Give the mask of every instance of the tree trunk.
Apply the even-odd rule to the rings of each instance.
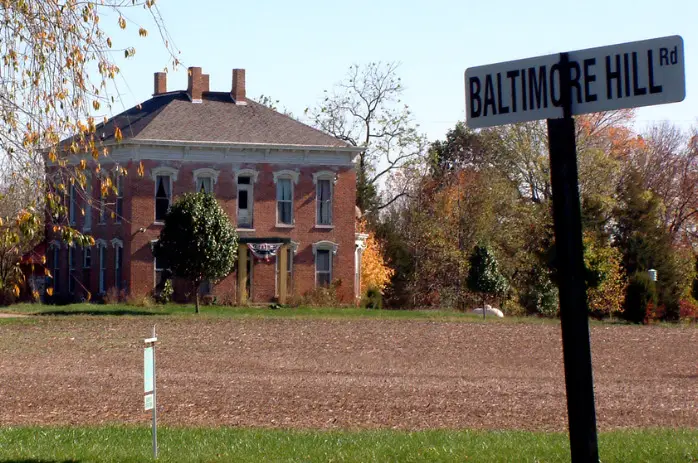
[[[485,303],[486,299],[484,295],[482,297],[482,305],[483,315],[483,319],[486,319],[486,314]]]

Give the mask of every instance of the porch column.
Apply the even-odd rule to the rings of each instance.
[[[288,258],[287,254],[288,244],[283,244],[279,249],[277,253],[277,258],[279,259],[278,282],[279,280],[279,304],[286,304],[287,294],[287,276],[288,278],[287,265],[288,265],[287,258]]]
[[[239,302],[242,306],[247,303],[247,269],[248,251],[247,244],[240,243],[238,247],[238,294]]]

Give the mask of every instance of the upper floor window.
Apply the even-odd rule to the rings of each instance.
[[[100,184],[100,192],[99,211],[98,224],[106,224],[106,195],[105,193],[106,189],[106,185],[104,184],[105,180],[102,180]]]
[[[316,186],[316,224],[320,226],[332,226],[333,224],[332,212],[333,194],[333,186],[336,180],[336,173],[329,171],[322,171],[313,174],[314,182]]]
[[[123,185],[124,179],[123,175],[118,175],[116,179],[116,192],[115,215],[115,223],[120,223],[122,219],[123,215],[123,193],[124,189]]]
[[[299,175],[299,171],[283,170],[273,174],[276,185],[277,213],[276,221],[277,225],[293,225],[294,221],[293,212],[293,185],[298,183]]]
[[[77,220],[77,206],[78,208],[77,201],[78,201],[77,194],[77,189],[75,183],[70,184],[69,197],[69,221],[71,225],[75,225]]]
[[[86,177],[85,194],[85,208],[84,212],[85,216],[83,225],[84,231],[90,231],[92,223],[92,187],[91,178],[89,175]]]
[[[254,193],[254,185],[258,176],[258,172],[250,169],[243,169],[236,172],[235,178],[237,186],[237,228],[253,228]]]
[[[98,240],[97,244],[99,259],[99,273],[98,288],[99,294],[104,294],[106,287],[107,256],[106,251],[107,247],[106,242],[102,240]]]
[[[196,192],[203,192],[211,195],[214,191],[214,186],[217,181],[218,176],[219,172],[213,169],[207,168],[201,168],[203,169],[198,169],[193,172],[194,175],[195,189]]]
[[[171,203],[172,197],[173,184],[177,179],[177,170],[173,168],[164,166],[156,167],[151,172],[155,185],[155,222],[164,222],[166,215]]]
[[[91,268],[91,249],[90,247],[86,247],[84,248],[83,249],[83,269],[87,269]]]

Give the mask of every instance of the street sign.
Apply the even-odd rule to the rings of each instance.
[[[144,407],[146,411],[151,410],[153,410],[154,406],[154,398],[152,393],[144,395]]]
[[[152,393],[154,386],[153,376],[154,366],[154,357],[153,353],[154,353],[152,345],[144,348],[144,393]],[[146,408],[147,411],[150,408]]]
[[[152,337],[144,339],[145,346],[144,349],[144,410],[152,410],[152,437],[153,455],[156,459],[158,454],[157,439],[157,420],[156,379],[155,348],[157,341],[155,326],[153,326]]]
[[[575,115],[637,107],[679,102],[685,98],[684,45],[680,35],[568,52],[571,93],[571,114]],[[543,119],[563,118],[563,104],[560,53],[544,56],[469,68],[465,71],[466,123],[469,128],[480,128]]]

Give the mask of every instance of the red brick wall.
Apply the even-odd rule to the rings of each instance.
[[[236,168],[258,170],[257,181],[254,185],[254,232],[239,232],[240,236],[253,237],[287,237],[299,243],[293,264],[293,282],[288,282],[296,295],[301,295],[315,288],[315,261],[311,244],[324,240],[338,243],[338,251],[333,260],[333,279],[342,281],[338,294],[344,302],[353,302],[354,262],[354,212],[356,180],[354,170],[348,167],[252,164],[241,164]],[[127,166],[128,174],[124,179],[123,219],[118,224],[111,214],[114,205],[109,205],[105,224],[99,224],[98,205],[100,187],[98,179],[93,180],[93,208],[84,208],[93,214],[91,232],[95,240],[102,239],[107,242],[107,268],[105,285],[107,290],[115,285],[114,259],[116,253],[110,241],[114,238],[122,239],[124,247],[122,275],[129,293],[137,297],[151,293],[154,285],[154,264],[150,246],[152,241],[158,238],[162,225],[154,223],[155,211],[155,184],[151,174],[153,168],[163,165],[178,169],[177,179],[173,184],[174,197],[194,190],[194,169],[213,168],[220,172],[214,187],[216,197],[235,225],[237,192],[235,181],[235,171],[230,163],[212,165],[208,163],[143,161],[145,171],[143,177],[137,176],[137,164]],[[294,228],[276,228],[276,185],[273,181],[273,171],[294,170],[300,172],[298,184],[294,184]],[[337,173],[337,181],[333,187],[333,229],[315,228],[316,217],[315,186],[312,173],[319,171],[333,171]],[[268,262],[255,262],[251,302],[269,302],[275,295],[275,261]],[[221,301],[236,301],[237,277],[235,272],[214,286],[213,292]],[[82,284],[94,295],[98,294],[99,270],[99,253],[96,245],[92,250],[92,267],[89,281]],[[64,245],[61,254],[63,260],[61,288],[67,291],[67,252]],[[79,279],[83,276],[82,261],[82,249],[77,253]],[[178,297],[181,301],[185,287],[177,283]],[[85,220],[79,213],[77,227],[81,229]],[[113,204],[114,198],[112,194],[107,200]],[[76,292],[82,286],[76,283]]]
[[[338,252],[333,261],[333,278],[341,280],[340,294],[343,301],[348,302],[353,301],[354,259],[354,231],[355,173],[352,169],[344,167],[315,166],[309,167],[265,164],[243,165],[239,169],[256,169],[258,173],[257,181],[254,185],[254,232],[240,232],[240,236],[271,237],[287,237],[300,244],[294,259],[294,278],[293,287],[296,294],[303,294],[315,287],[315,262],[312,250],[312,243],[324,240],[333,241],[339,245]],[[230,164],[213,165],[208,164],[144,161],[145,175],[140,177],[129,175],[126,189],[127,193],[124,209],[131,222],[132,235],[129,248],[125,247],[125,255],[130,255],[130,286],[134,294],[145,294],[153,288],[153,261],[150,252],[150,241],[157,239],[162,226],[153,223],[154,215],[154,195],[155,185],[151,175],[152,168],[164,165],[179,169],[173,190],[174,196],[194,190],[194,170],[209,167],[219,170],[218,180],[214,186],[214,192],[219,202],[231,219],[231,223],[236,224],[236,210],[237,190],[234,171]],[[295,226],[291,228],[276,228],[276,185],[273,181],[273,172],[284,169],[299,170],[299,183],[294,185],[294,214]],[[316,217],[315,188],[312,173],[323,170],[337,171],[338,179],[334,187],[333,213],[334,229],[319,229],[315,227]],[[251,302],[268,302],[275,296],[275,262],[255,262]],[[236,274],[232,274],[217,285],[212,292],[220,298],[234,299],[236,294]],[[137,232],[144,227],[145,233]]]

